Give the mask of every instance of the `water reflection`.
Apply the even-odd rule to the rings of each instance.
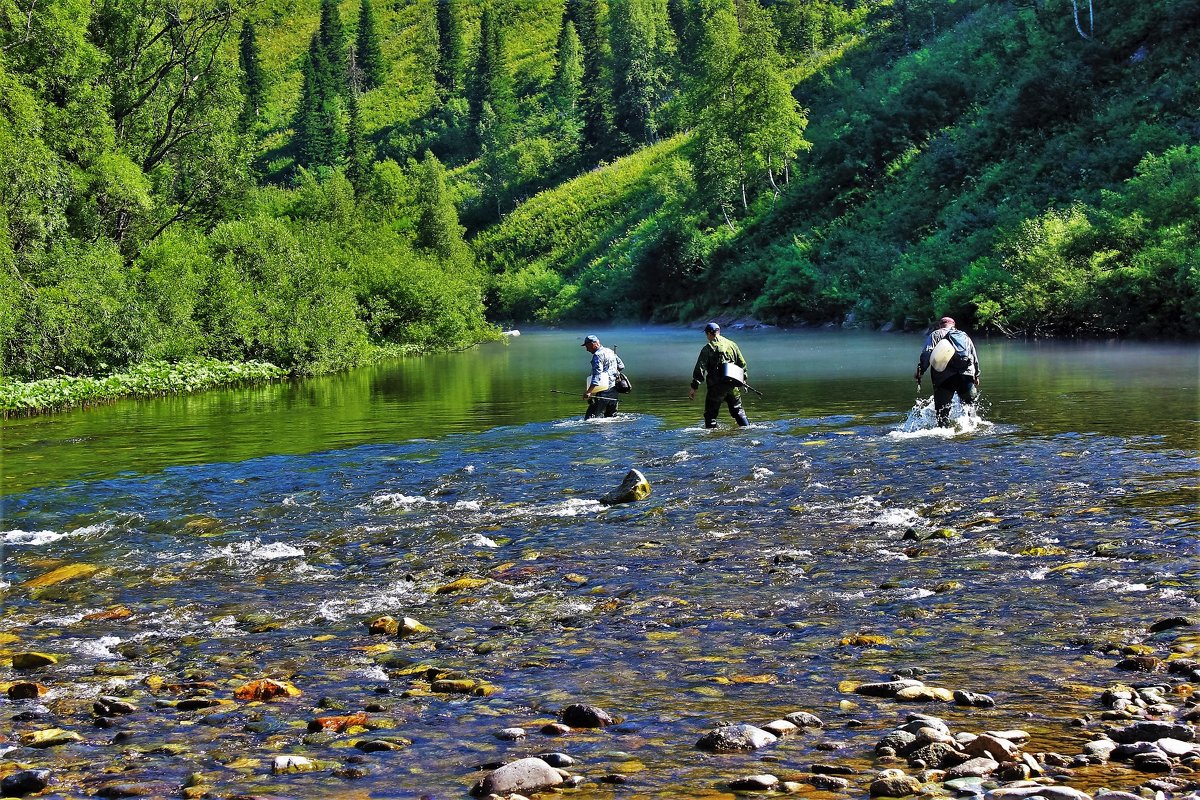
[[[78,412],[3,422],[1,474],[4,494],[65,480],[157,471],[171,465],[243,460],[272,453],[297,454],[582,416],[583,403],[551,389],[574,393],[582,386],[589,360],[579,344],[586,330],[535,331],[465,352],[407,359],[333,376],[187,396],[124,402]],[[1126,435],[1157,434],[1169,442],[1195,445],[1200,415],[1200,358],[1195,347],[1172,345],[1031,343],[982,339],[983,403],[986,419],[1034,434],[1074,431]],[[753,421],[850,414],[884,424],[906,415],[919,396],[910,376],[921,344],[921,336],[847,332],[727,331],[747,353],[752,381],[764,397],[750,396],[745,403]],[[621,401],[624,412],[654,416],[669,426],[690,426],[701,416],[701,401],[687,403],[686,391],[692,365],[705,339],[699,331],[670,328],[594,329],[607,346],[617,346],[637,389]]]

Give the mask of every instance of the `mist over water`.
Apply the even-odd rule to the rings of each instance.
[[[60,653],[65,658],[36,678],[52,689],[41,701],[0,701],[0,716],[17,734],[50,724],[84,732],[86,742],[39,751],[47,767],[122,765],[129,779],[178,781],[207,769],[219,790],[298,796],[464,796],[480,765],[551,750],[570,753],[599,797],[598,777],[620,772],[639,793],[666,797],[711,790],[739,775],[835,762],[870,770],[875,742],[910,711],[938,714],[963,730],[1022,728],[1036,736],[1035,750],[1076,753],[1089,736],[1070,721],[1100,710],[1096,695],[1069,688],[1125,682],[1118,646],[1139,642],[1165,656],[1180,632],[1148,633],[1156,620],[1200,613],[1196,352],[1188,348],[1033,345],[980,341],[984,398],[971,417],[955,406],[953,429],[935,429],[927,391],[917,396],[911,376],[920,338],[861,334],[728,332],[742,347],[761,396],[747,399],[751,428],[700,428],[701,401],[687,402],[687,380],[704,337],[695,330],[529,332],[510,342],[308,382],[138,403],[5,425],[2,632],[17,637],[3,648]],[[326,772],[272,777],[269,760],[281,751],[341,763],[356,749],[301,739],[321,697],[355,711],[375,703],[392,726],[375,733],[412,741],[403,751],[366,755],[366,774],[349,783]],[[156,706],[141,694],[146,676],[207,679],[220,699],[246,678],[291,679],[305,694],[296,700],[188,712]],[[578,342],[589,332],[618,347],[636,387],[615,419],[582,421],[583,402],[548,391],[581,385],[588,361]],[[711,757],[694,750],[696,740],[720,721],[763,724],[799,709],[821,716],[827,726],[756,753]],[[838,691],[840,681],[881,681],[900,669],[921,670],[929,684],[992,694],[995,709],[908,705]],[[126,692],[140,708],[118,724],[149,752],[132,765],[89,720],[89,697]],[[624,720],[620,729],[550,738],[536,732],[571,702],[596,703]],[[454,670],[502,689],[490,697],[436,695],[408,665]],[[632,468],[642,470],[654,488],[645,502],[607,507],[597,501]],[[415,617],[434,632],[408,641],[370,635],[365,622],[380,614]],[[86,576],[33,590],[25,582],[71,563],[98,568]],[[1128,788],[1145,776],[1080,771],[1077,786]],[[501,741],[495,733],[513,725],[531,731],[524,741]],[[438,591],[464,576],[487,581],[468,590]],[[12,722],[36,704],[52,718]],[[155,747],[186,742],[186,759]],[[21,677],[5,665],[0,682]]]

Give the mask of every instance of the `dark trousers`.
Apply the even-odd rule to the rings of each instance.
[[[597,393],[588,399],[588,406],[583,419],[587,420],[598,416],[611,417],[616,413],[618,406],[618,394],[614,388]]]
[[[721,381],[720,383],[708,385],[705,401],[704,415],[705,427],[710,428],[716,427],[716,419],[719,413],[722,402],[728,406],[729,412],[738,425],[743,427],[750,424],[741,405],[741,393],[737,385],[729,381]]]
[[[973,377],[959,374],[948,377],[941,383],[934,386],[934,401],[937,424],[941,427],[950,427],[949,414],[954,395],[957,394],[963,406],[973,404],[978,396],[978,390]]]

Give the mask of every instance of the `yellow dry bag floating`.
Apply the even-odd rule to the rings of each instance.
[[[948,336],[939,341],[932,351],[930,357],[930,365],[932,369],[940,372],[945,370],[956,351]]]

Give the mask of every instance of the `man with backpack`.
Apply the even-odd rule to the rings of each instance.
[[[929,368],[934,386],[934,405],[938,427],[950,427],[949,414],[954,394],[958,395],[963,406],[973,405],[979,395],[980,371],[975,345],[967,334],[957,329],[953,318],[947,316],[940,319],[940,327],[930,332],[926,339],[914,377],[919,387],[924,372]]]
[[[715,428],[717,415],[723,402],[728,406],[729,412],[740,427],[748,426],[749,422],[741,403],[740,385],[745,383],[746,362],[736,343],[720,335],[720,327],[715,321],[705,324],[704,331],[708,342],[702,349],[695,365],[689,393],[689,400],[694,399],[701,382],[707,385],[704,413],[705,428]],[[731,377],[725,365],[736,367],[736,377]]]
[[[618,406],[618,380],[625,365],[613,350],[602,346],[597,336],[589,335],[584,338],[582,345],[591,354],[590,375],[587,389],[582,398],[589,402],[583,419],[587,420],[597,416],[611,417],[616,413]]]

